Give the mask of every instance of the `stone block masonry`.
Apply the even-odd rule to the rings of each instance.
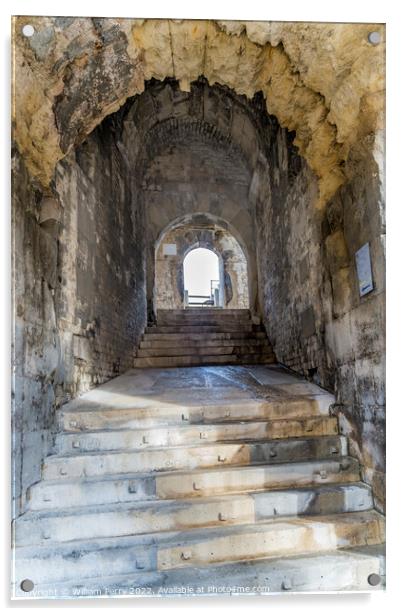
[[[56,171],[52,199],[58,204],[57,215],[49,213],[49,200],[30,184],[22,161],[17,154],[14,184],[15,311],[16,323],[14,343],[15,386],[14,409],[15,455],[14,478],[14,505],[16,513],[24,507],[27,488],[39,478],[42,458],[51,445],[56,408],[61,404],[130,368],[133,363],[136,345],[145,326],[146,314],[143,232],[127,169],[111,132],[99,129],[74,153],[60,164]]]
[[[384,335],[375,324],[384,322],[384,237],[382,147],[383,27],[378,26],[382,43],[372,47],[367,38],[372,24],[277,25],[276,36],[270,24],[233,24],[222,22],[170,22],[79,18],[68,21],[39,17],[31,20],[36,34],[28,40],[20,33],[24,18],[14,19],[16,48],[15,201],[15,333],[15,448],[26,461],[16,460],[17,501],[23,507],[25,488],[36,478],[54,428],[54,409],[60,404],[131,367],[145,321],[155,323],[155,249],[162,234],[176,221],[203,214],[232,232],[246,255],[250,310],[254,319],[262,319],[278,360],[337,394],[335,411],[375,491],[376,506],[383,508],[384,436]],[[354,253],[365,243],[371,244],[374,290],[363,299],[357,293]],[[332,41],[334,47],[307,45],[310,38],[315,41]],[[359,105],[367,111],[353,115]],[[76,45],[79,32],[84,46]]]

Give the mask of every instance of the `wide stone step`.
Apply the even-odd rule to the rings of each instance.
[[[29,545],[41,545],[52,542],[62,542],[168,531],[258,523],[279,516],[293,516],[323,514],[330,514],[368,510],[374,506],[369,486],[360,483],[355,484],[320,486],[310,488],[254,493],[240,495],[173,501],[142,502],[134,504],[84,508],[79,508],[69,512],[58,510],[26,513],[15,522],[15,542],[16,546]]]
[[[271,353],[237,354],[203,355],[201,354],[188,356],[184,355],[165,357],[138,357],[134,359],[134,368],[169,367],[181,367],[192,366],[213,365],[266,364],[275,363],[275,356]]]
[[[213,469],[203,471],[197,470],[180,473],[179,484],[177,474],[166,473],[155,477],[156,486],[155,491],[159,498],[178,498],[197,497],[259,490],[268,488],[273,489],[285,487],[300,487],[310,484],[318,484],[330,482],[358,481],[360,471],[357,461],[346,456],[338,457],[334,447],[332,455],[335,460],[324,460],[303,462],[277,465],[272,463],[272,468],[262,465],[238,468]]]
[[[230,308],[210,307],[185,307],[187,308],[175,309],[158,309],[157,314],[158,318],[162,316],[162,317],[172,315],[200,314],[225,315],[223,316],[234,315],[250,315],[250,310],[245,308],[239,309]]]
[[[151,472],[172,469],[185,469],[209,467],[222,467],[228,465],[243,465],[270,461],[275,462],[331,457],[331,455],[346,455],[346,440],[340,436],[326,436],[320,437],[288,439],[246,443],[214,443],[195,446],[188,446],[169,448],[149,448],[145,450],[126,450],[101,453],[90,452],[60,456],[49,456],[44,462],[42,468],[43,479],[54,479],[60,477],[79,477],[98,476],[107,474]]]
[[[222,397],[218,403],[205,400],[205,404],[188,404],[184,398],[182,402],[169,403],[157,405],[154,400],[150,401],[151,406],[143,408],[110,408],[96,407],[92,410],[68,410],[60,409],[57,413],[57,420],[59,429],[64,431],[79,432],[107,429],[140,429],[157,426],[197,424],[204,424],[221,422],[286,419],[294,418],[299,419],[315,416],[328,415],[328,409],[334,398],[331,394],[324,394],[309,398],[305,396],[268,401],[246,398],[242,401],[240,393],[237,400]]]
[[[189,356],[193,357],[219,355],[234,355],[261,354],[273,357],[273,353],[271,345],[266,341],[256,341],[250,343],[247,341],[228,341],[224,344],[217,343],[204,346],[201,340],[197,345],[193,342],[187,341],[186,346],[180,345],[168,347],[160,346],[155,341],[151,348],[140,348],[137,352],[137,357],[177,357]]]
[[[145,330],[145,334],[180,334],[217,333],[230,333],[237,332],[242,333],[255,332],[261,332],[261,328],[262,327],[250,324],[223,324],[217,325],[203,325],[199,324],[193,325],[187,325],[179,324],[176,326],[148,326]]]
[[[118,576],[103,576],[79,581],[45,584],[37,584],[31,593],[24,593],[17,584],[14,593],[18,597],[44,596],[62,598],[81,597],[85,598],[97,597],[148,595],[157,596],[231,596],[266,595],[271,593],[296,592],[347,592],[383,590],[385,573],[385,544],[374,545],[286,558],[276,558],[220,564],[204,568],[192,568],[171,570],[160,572],[137,572]],[[373,573],[382,577],[382,582],[376,586],[370,585],[369,579]]]
[[[108,430],[82,433],[79,437],[76,433],[62,433],[57,435],[55,443],[55,453],[62,454],[85,451],[102,451],[122,449],[145,449],[149,447],[168,447],[184,445],[196,445],[202,442],[213,442],[279,439],[309,436],[333,435],[338,433],[337,417],[320,417],[275,420],[270,422],[245,422],[198,425],[181,425],[172,427],[156,428],[150,428],[139,430]]]
[[[191,309],[190,310],[172,311],[166,311],[158,310],[157,315],[157,320],[158,324],[164,324],[172,322],[180,322],[180,320],[197,321],[198,319],[202,320],[229,321],[247,321],[251,320],[251,313],[247,310],[232,311],[226,310]]]
[[[132,574],[135,569],[142,571],[163,571],[183,568],[202,567],[220,563],[310,554],[350,547],[380,544],[384,542],[384,517],[372,510],[368,511],[321,516],[306,516],[283,518],[262,523],[197,530],[167,532],[161,533],[63,543],[46,546],[16,547],[16,582],[28,578],[36,584],[56,582],[66,580],[81,580],[106,574],[111,576]]]
[[[228,313],[224,311],[209,312],[205,310],[195,312],[191,311],[184,311],[179,314],[163,314],[158,311],[156,321],[161,324],[169,323],[173,321],[178,322],[181,320],[187,320],[197,322],[198,319],[203,320],[207,320],[223,322],[226,321],[231,322],[250,321],[252,318],[250,313]]]
[[[213,313],[236,314],[241,314],[243,313],[250,314],[250,310],[247,308],[224,308],[216,306],[188,306],[181,308],[158,308],[157,315],[164,314],[172,314],[193,313],[198,312]]]
[[[160,347],[166,347],[181,346],[184,344],[201,343],[205,346],[213,346],[220,343],[223,346],[242,343],[247,339],[247,344],[264,344],[268,341],[265,332],[248,332],[244,333],[232,332],[230,333],[200,334],[144,334],[140,344],[140,348],[151,348],[157,344]]]
[[[233,318],[229,319],[207,318],[200,316],[199,317],[170,319],[168,320],[158,320],[156,327],[180,327],[184,326],[189,327],[217,327],[223,329],[227,328],[240,329],[252,327],[253,323],[251,319],[237,319]]]
[[[133,503],[147,499],[198,498],[219,495],[244,493],[252,491],[273,490],[299,487],[325,485],[336,483],[358,482],[360,478],[360,468],[357,460],[349,457],[339,457],[334,450],[329,459],[236,467],[155,473],[146,475],[136,474],[113,475],[102,477],[60,479],[47,481],[41,481],[31,487],[28,492],[28,506],[29,510],[50,509],[60,509],[121,503]]]
[[[161,546],[157,554],[157,570],[175,569],[191,566],[206,566],[210,563],[216,563],[230,561],[249,560],[267,557],[287,556],[362,545],[381,544],[385,538],[385,530],[384,517],[372,510],[365,512],[312,517],[292,517],[257,525],[229,528],[221,535],[206,532],[207,537],[184,537],[175,541],[176,545]]]

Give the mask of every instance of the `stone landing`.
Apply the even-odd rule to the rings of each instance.
[[[27,510],[14,524],[15,558],[15,596],[99,596],[147,594],[263,594],[274,592],[334,590],[375,590],[384,585],[371,586],[372,574],[384,575],[384,519],[373,507],[372,491],[361,479],[358,461],[349,455],[347,439],[339,433],[337,421],[329,412],[333,399],[329,393],[274,364],[132,370],[66,405],[58,411],[58,432],[54,441],[54,453],[44,461],[41,481],[28,490]],[[34,582],[34,590],[26,594],[19,587],[26,578]]]

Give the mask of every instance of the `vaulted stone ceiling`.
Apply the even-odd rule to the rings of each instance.
[[[147,81],[145,92],[129,100],[121,110],[119,123],[124,125],[124,134],[120,147],[124,144],[128,157],[139,172],[139,178],[143,175],[154,158],[171,150],[175,144],[191,149],[192,145],[204,143],[206,149],[212,149],[215,154],[221,153],[223,167],[219,166],[213,170],[213,176],[231,162],[234,181],[244,181],[246,176],[249,184],[257,159],[266,145],[261,138],[261,101],[254,101],[255,105],[250,105],[247,98],[236,96],[232,90],[218,86],[210,87],[205,79],[193,81],[191,92],[182,92],[178,81],[166,78],[163,82],[156,80]],[[271,138],[271,134],[266,131],[267,143]],[[264,121],[269,117],[264,113]]]
[[[353,146],[368,135],[383,128],[384,98],[384,26],[376,24],[343,24],[198,21],[33,17],[17,17],[14,21],[14,139],[33,177],[45,187],[50,184],[56,163],[85,138],[106,116],[120,108],[128,98],[143,91],[146,79],[172,77],[179,79],[181,90],[189,91],[191,82],[203,75],[211,84],[220,83],[250,97],[260,90],[266,99],[268,113],[276,116],[283,127],[296,132],[295,143],[318,178],[320,191],[318,206],[325,204],[345,179],[345,163]],[[381,32],[381,44],[374,46],[368,42],[368,33],[374,30]],[[21,30],[27,22],[34,26],[35,32],[31,38],[24,37]]]

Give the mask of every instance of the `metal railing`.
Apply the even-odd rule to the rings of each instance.
[[[185,292],[185,297],[186,299],[185,304],[189,306],[195,305],[200,306],[209,306],[214,305],[214,300],[208,295],[191,295],[187,293],[189,292]]]
[[[190,294],[186,289],[184,292],[184,302],[185,306],[219,306],[219,280],[211,280],[211,291],[210,295],[200,295]]]

